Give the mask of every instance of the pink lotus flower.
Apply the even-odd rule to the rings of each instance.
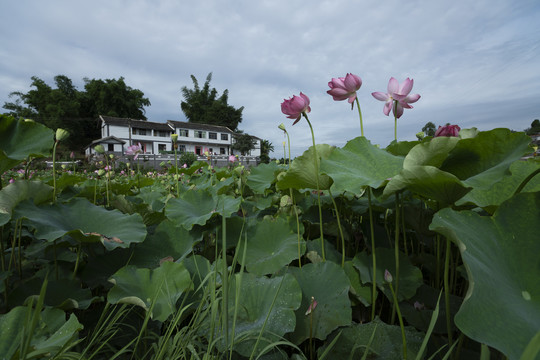
[[[286,118],[295,119],[292,125],[296,124],[300,120],[302,113],[309,113],[311,110],[310,105],[309,107],[310,102],[309,98],[304,94],[300,91],[300,96],[293,95],[293,97],[287,100],[285,98],[281,106],[281,112],[288,116]]]
[[[318,304],[316,300],[315,300],[313,296],[311,299],[311,302],[306,312],[305,313],[306,316],[310,314],[317,306]]]
[[[138,157],[138,155],[142,153],[142,147],[140,143],[137,144],[139,145],[132,145],[128,147],[126,151],[126,155],[134,155],[134,159],[135,161]]]
[[[456,137],[459,135],[460,127],[457,125],[446,125],[444,126],[439,126],[437,130],[434,135],[434,137]]]
[[[229,162],[235,162],[236,160],[236,156],[234,155],[230,155],[228,158]]]
[[[362,81],[360,77],[351,73],[347,73],[345,77],[333,78],[327,85],[331,88],[326,92],[332,96],[334,101],[341,101],[347,99],[350,104],[352,105],[357,96],[356,91],[362,86]]]
[[[409,94],[412,89],[414,80],[407,78],[401,86],[395,77],[391,77],[388,84],[387,93],[379,92],[373,92],[372,96],[378,100],[386,102],[382,112],[388,116],[391,110],[392,110],[396,118],[400,118],[403,114],[404,108],[410,109],[413,108],[410,104],[419,100],[420,96],[419,94]]]

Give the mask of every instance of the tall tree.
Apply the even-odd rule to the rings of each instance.
[[[434,136],[437,129],[435,124],[431,122],[428,122],[422,129],[422,130],[426,136]]]
[[[19,92],[10,93],[10,98],[15,98],[13,102],[6,102],[3,107],[11,112],[7,114],[16,117],[30,118],[42,123],[52,129],[63,128],[69,131],[71,136],[64,142],[70,150],[80,150],[91,141],[100,137],[100,132],[98,116],[103,115],[144,119],[144,106],[149,106],[150,102],[140,90],[133,89],[125,84],[124,78],[101,80],[89,80],[85,78],[85,91],[79,91],[68,77],[63,75],[58,75],[54,77],[55,88],[51,87],[41,79],[35,76],[32,77],[31,89],[27,93]]]
[[[228,92],[227,88],[219,97],[218,92],[215,88],[210,88],[210,84],[212,77],[212,73],[209,73],[202,88],[199,85],[198,81],[194,75],[190,75],[193,82],[193,90],[186,87],[182,87],[181,92],[184,100],[181,103],[181,109],[185,115],[189,122],[200,123],[225,126],[234,131],[238,129],[238,125],[242,120],[242,112],[245,107],[235,108],[228,104]]]
[[[269,154],[271,153],[270,152],[274,151],[274,147],[270,141],[268,140],[261,140],[261,155],[260,157],[261,163],[269,163],[270,159]]]
[[[536,120],[533,120],[530,127],[526,129],[525,130],[526,134],[531,135],[535,134],[540,133],[540,120],[538,119],[534,119]]]

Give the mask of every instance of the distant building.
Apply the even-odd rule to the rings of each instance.
[[[201,156],[206,152],[215,155],[222,155],[227,156],[235,153],[232,147],[234,140],[234,132],[228,128],[223,126],[192,123],[169,120],[165,123],[161,123],[125,118],[120,118],[105,116],[100,116],[101,126],[101,138],[94,141],[86,147],[85,151],[88,156],[95,153],[94,147],[99,144],[103,145],[106,151],[115,153],[124,154],[128,146],[140,143],[144,154],[164,154],[172,151],[171,135],[175,133],[178,135],[178,153],[191,152]],[[254,136],[256,143],[255,148],[247,155],[253,157],[260,157],[261,139]]]

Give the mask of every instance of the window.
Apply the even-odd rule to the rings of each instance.
[[[180,153],[184,153],[186,150],[186,149],[185,145],[181,144],[178,145],[178,150]]]
[[[197,155],[201,155],[202,153],[202,148],[200,146],[196,146],[195,148],[195,152]]]
[[[166,152],[166,145],[164,144],[158,144],[158,151],[161,153]]]
[[[164,137],[169,137],[170,135],[168,131],[163,131],[156,130],[154,131],[155,135],[155,136]]]
[[[208,151],[209,154],[213,154],[213,148],[209,148]]]
[[[226,153],[226,149],[222,147],[220,149],[220,153],[221,155],[225,155]]]
[[[114,144],[108,144],[108,151],[112,152],[113,150],[114,152]]]
[[[185,137],[189,137],[189,130],[185,129],[180,129],[179,132],[179,136]]]
[[[209,132],[209,139],[216,139],[217,141],[217,133],[213,132]]]
[[[132,131],[133,135],[142,135],[146,136],[147,134],[147,133],[146,129],[144,129],[132,128]]]
[[[221,134],[221,140],[228,140],[228,134]]]
[[[196,130],[195,133],[195,137],[198,138],[206,138],[206,132],[204,131]]]

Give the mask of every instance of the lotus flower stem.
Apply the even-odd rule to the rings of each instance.
[[[451,244],[449,239],[446,239],[446,252],[445,256],[444,279],[445,303],[446,317],[446,321],[448,336],[449,347],[451,347],[453,343],[452,332],[452,326],[450,308],[450,297],[449,274],[449,265],[451,253]]]
[[[329,195],[331,199],[336,213],[336,217],[339,231],[341,239],[342,253],[342,265],[341,263],[342,268],[344,267],[345,259],[345,242],[343,233],[340,221],[340,218],[337,205],[331,192],[329,188]]]
[[[395,291],[398,292],[399,284],[399,270],[400,266],[399,255],[399,238],[400,234],[399,227],[400,209],[399,198],[399,193],[396,193],[395,202],[395,242],[394,246],[395,264],[395,278],[396,282]],[[395,308],[394,306],[392,312],[391,322],[393,325],[395,318]]]
[[[298,241],[297,239],[298,247],[298,265],[300,269],[302,267],[301,258],[302,257],[301,250],[301,241],[299,218],[298,210],[295,203],[294,196],[292,188],[290,188],[290,195],[292,203],[292,206],[294,210],[296,219],[297,231],[297,235]]]
[[[376,259],[375,244],[375,240],[372,209],[371,196],[371,186],[368,189],[368,204],[369,212],[370,230],[371,236],[372,258],[372,266],[373,264],[372,271],[373,276],[372,283],[372,308],[371,321],[373,321],[375,317],[375,305],[377,289],[376,282]]]
[[[392,285],[392,277],[389,273],[387,269],[385,272],[385,280],[389,285],[390,290],[392,294],[394,304],[396,308],[400,325],[402,337],[403,349],[403,360],[407,360],[407,345],[405,333],[404,325],[397,298],[394,289]],[[389,276],[386,275],[388,274]]]
[[[319,160],[315,140],[313,128],[309,120],[306,112],[302,113],[305,118],[309,126],[311,131],[313,144],[314,154],[315,167],[316,171],[316,178],[317,194],[319,214],[320,236],[322,257],[323,261],[326,261],[325,255],[324,238],[323,224],[322,213],[322,209],[320,195],[319,171]]]
[[[361,110],[360,105],[358,98],[357,96],[355,99],[357,106],[358,111],[360,120],[361,134],[361,136],[364,136],[363,123]]]
[[[396,100],[394,100],[394,112],[393,110],[394,116],[394,131],[395,141],[397,141],[397,114],[396,116],[397,111],[398,101]]]

